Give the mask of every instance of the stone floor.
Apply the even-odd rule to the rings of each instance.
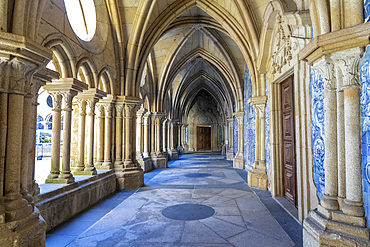
[[[168,169],[155,170],[145,175],[145,186],[135,191],[125,191],[119,192],[52,231],[47,233],[46,246],[179,246],[302,246],[302,226],[294,219],[265,191],[251,189],[245,182],[246,175],[245,171],[233,169],[231,163],[225,160],[223,156],[217,155],[182,155],[178,161],[170,161]]]

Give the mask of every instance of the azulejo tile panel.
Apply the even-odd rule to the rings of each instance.
[[[238,151],[238,133],[239,135],[238,130],[238,121],[236,117],[234,117],[234,140],[233,138],[234,142],[234,157]]]
[[[185,128],[185,140],[187,145],[189,145],[189,128],[187,125]]]
[[[313,159],[313,169],[314,181],[317,188],[317,194],[320,200],[324,192],[325,180],[324,159],[325,155],[324,134],[324,114],[323,91],[324,87],[322,78],[320,74],[311,67],[311,84],[310,88],[311,92],[311,111],[312,137]]]
[[[266,156],[266,164],[267,172],[269,171],[271,162],[271,155],[270,136],[270,127],[269,108],[269,95],[268,86],[268,82],[267,77],[265,81],[266,89],[266,93],[267,99],[265,111],[265,138]]]
[[[367,218],[367,225],[370,226],[370,174],[370,51],[369,47],[368,47],[362,60],[359,66],[360,77],[361,87],[361,96],[360,100],[361,108],[361,119],[362,141],[362,157],[363,179],[363,189],[364,205]],[[369,0],[364,2],[370,2]]]
[[[244,157],[245,169],[249,171],[252,167],[255,160],[255,115],[254,108],[248,103],[248,99],[252,97],[252,84],[250,74],[248,69],[246,65],[244,81]]]
[[[369,22],[370,20],[370,0],[364,0],[364,14],[365,22]]]

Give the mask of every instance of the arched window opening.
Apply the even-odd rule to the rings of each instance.
[[[84,41],[91,41],[94,36],[96,29],[96,16],[95,5],[93,0],[64,0],[66,10],[69,22],[71,26],[77,37]]]

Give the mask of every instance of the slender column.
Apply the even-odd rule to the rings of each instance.
[[[87,129],[86,127],[87,133],[87,138],[86,142],[87,154],[84,172],[89,174],[90,175],[96,175],[97,173],[96,169],[94,166],[93,160],[94,148],[94,124],[95,116],[94,116],[96,100],[87,100],[86,112],[87,116]]]
[[[151,116],[150,126],[151,130],[151,145],[150,150],[151,148],[151,156],[157,156],[156,150],[158,139],[157,141],[156,134],[156,118],[154,114],[153,113],[149,116]]]
[[[136,149],[134,136],[135,136],[136,129],[135,122],[137,107],[137,103],[135,103],[125,102],[123,111],[124,117],[124,136],[123,136],[125,141],[124,150],[124,164],[125,168],[137,167],[138,165],[136,159],[135,160],[136,154]]]
[[[183,124],[182,127],[182,132],[181,130],[182,138],[182,145],[185,149],[186,145],[187,147],[186,142],[186,135],[185,131],[186,132],[185,130],[188,125],[187,124]]]
[[[337,200],[338,192],[338,177],[337,154],[337,105],[336,84],[336,80],[334,72],[334,63],[328,58],[323,58],[314,64],[314,68],[323,76],[324,82],[324,115],[325,135],[324,139],[325,143],[325,158],[324,162],[325,172],[325,193],[319,203],[324,207],[331,210],[339,210],[339,205]]]
[[[143,119],[144,139],[143,154],[144,157],[148,157],[150,156],[149,151],[149,138],[150,128],[149,130],[150,124],[150,113],[148,112],[149,113],[145,113]]]
[[[31,112],[32,102],[32,94],[26,94],[24,98],[24,104],[23,108],[24,112],[23,117],[23,127],[22,132],[23,134],[21,152],[22,152],[21,167],[21,192],[24,198],[28,200],[28,202],[33,203],[33,197],[29,194],[27,186],[29,177],[28,178],[29,172],[27,171],[31,168],[28,165],[29,141],[30,137],[31,119],[32,114],[31,116],[32,110]]]
[[[181,154],[183,153],[182,138],[182,130],[181,132],[183,124],[184,123],[178,122],[178,127],[177,125],[178,129],[178,149]]]
[[[70,168],[71,140],[71,136],[72,114],[72,103],[73,97],[77,94],[73,93],[68,92],[64,93],[63,92],[64,106],[64,118],[63,137],[62,160],[62,170],[60,176],[59,174],[59,179],[64,180],[65,183],[70,183],[74,182],[74,179],[72,174],[71,173]]]
[[[8,99],[8,94],[4,92],[0,91],[0,106],[1,104],[0,111],[0,174],[5,174],[5,166],[6,152],[7,130],[7,121]],[[0,176],[0,223],[4,223],[5,221],[5,207],[3,206],[4,198],[4,185],[5,180],[4,176]]]
[[[104,160],[103,167],[106,169],[112,169],[112,160],[111,155],[112,141],[111,136],[112,138],[112,106],[109,102],[109,104],[104,104],[105,114],[105,131],[104,136],[105,134],[104,140],[105,144],[104,145],[105,150],[104,151]]]
[[[76,167],[74,167],[74,172],[80,172],[84,170],[84,159],[85,153],[84,155],[85,141],[85,133],[86,113],[86,101],[84,100],[77,100],[78,105],[79,109],[79,118],[78,137],[78,162]]]
[[[48,92],[52,95],[53,99],[53,110],[52,108],[53,113],[52,118],[53,116],[52,123],[52,143],[51,166],[51,170],[49,175],[45,182],[46,183],[53,183],[53,179],[57,179],[59,177],[60,171],[59,172],[60,166],[60,149],[61,137],[60,139],[61,131],[61,111],[62,95],[58,92]]]
[[[265,113],[266,101],[266,97],[262,97],[264,98],[260,101],[263,101],[263,103],[257,103],[253,102],[251,103],[255,110],[256,118],[256,141],[255,160],[256,160],[253,167],[262,171],[266,174],[266,164],[265,143]]]
[[[145,114],[145,110],[146,109],[142,108],[137,112],[136,117],[136,154],[137,158],[143,158],[143,115]]]
[[[122,161],[122,123],[123,119],[122,114],[123,107],[122,103],[117,102],[115,106],[116,112],[116,152],[115,167],[116,171],[118,169],[123,169],[122,166],[123,162]]]
[[[97,144],[96,148],[97,158],[95,164],[95,168],[100,169],[104,161],[104,116],[105,114],[104,109],[104,105],[100,103],[99,102],[96,106],[95,110],[97,118],[96,129],[96,144]]]
[[[365,215],[363,204],[362,177],[361,154],[361,137],[360,114],[360,89],[361,87],[359,81],[358,66],[363,53],[363,48],[354,48],[337,54],[339,65],[343,73],[344,105],[345,149],[346,171],[346,198],[342,207],[342,211],[346,214],[361,217]]]

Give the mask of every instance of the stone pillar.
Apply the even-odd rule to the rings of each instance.
[[[144,131],[143,138],[144,142],[143,149],[143,156],[145,157],[149,157],[150,155],[149,151],[150,147],[149,143],[150,133],[150,113],[148,112],[144,114],[143,119],[143,127]]]
[[[65,92],[64,94],[63,92],[64,108],[63,107],[64,115],[63,137],[62,160],[62,170],[59,176],[58,180],[62,183],[70,183],[74,182],[74,179],[71,173],[70,167],[71,141],[71,136],[72,114],[72,103],[73,97],[77,94],[74,92]]]
[[[338,194],[338,177],[337,154],[337,110],[336,79],[335,75],[334,64],[330,58],[323,58],[315,63],[313,67],[322,75],[324,82],[324,90],[323,94],[324,98],[324,116],[325,134],[324,138],[325,146],[325,158],[324,162],[325,174],[325,192],[320,202],[321,205],[327,209],[332,210],[338,210],[339,206],[337,198]]]
[[[156,114],[152,113],[150,115],[150,149],[150,153],[151,157],[155,157],[157,155],[156,152],[156,148],[158,140],[156,138],[156,134],[155,115]]]
[[[144,174],[136,159],[136,147],[135,143],[136,131],[136,115],[137,107],[139,103],[139,99],[137,100],[126,99],[126,96],[118,96],[117,99],[118,102],[122,102],[123,108],[123,135],[122,137],[124,141],[122,146],[123,150],[123,167],[116,170],[117,185],[119,189],[123,190],[127,190],[134,189],[140,187],[144,184]]]
[[[51,53],[42,47],[39,47],[36,43],[28,44],[26,38],[7,33],[6,36],[0,34],[0,79],[0,229],[0,245],[5,246],[28,246],[31,242],[33,246],[44,246],[45,242],[45,233],[46,225],[44,220],[40,217],[37,208],[34,207],[32,197],[27,193],[28,173],[28,157],[31,122],[32,97],[26,96],[31,93],[31,78],[37,67],[41,66],[42,63],[51,57]]]
[[[184,149],[182,143],[182,129],[183,123],[179,122],[177,123],[178,135],[178,145],[177,150],[179,155],[184,153]]]
[[[95,107],[96,103],[102,98],[108,95],[104,92],[95,88],[89,88],[91,89],[85,90],[76,97],[77,100],[81,102],[82,109],[80,109],[80,116],[81,118],[79,136],[80,136],[79,151],[80,160],[78,166],[74,170],[73,175],[96,175],[97,173],[96,169],[93,162],[94,157],[94,124],[95,116],[94,118]],[[86,148],[86,161],[83,168],[84,148]],[[85,124],[85,116],[87,115],[86,120]],[[86,106],[86,112],[84,111]],[[85,138],[85,140],[81,140]],[[86,142],[84,146],[84,142]]]
[[[267,190],[268,184],[268,179],[266,167],[266,162],[265,139],[265,109],[267,100],[267,96],[261,96],[257,97],[252,97],[247,101],[254,107],[256,116],[256,136],[255,140],[256,144],[255,153],[255,161],[251,169],[248,173],[248,184],[252,187],[256,187],[262,189]]]
[[[234,122],[234,118],[229,118],[228,120],[227,118],[228,141],[228,146],[226,156],[227,156],[227,160],[233,160],[234,156],[233,144]]]
[[[152,113],[151,118],[152,116],[152,120],[151,122],[153,127],[155,127],[151,129],[155,132],[152,135],[153,139],[152,140],[152,144],[154,141],[155,145],[155,152],[154,153],[152,149],[152,159],[154,166],[158,169],[168,168],[167,167],[167,160],[163,153],[162,148],[162,136],[163,122],[165,117],[163,113],[157,113]]]
[[[51,165],[51,170],[49,175],[45,182],[46,183],[52,183],[59,178],[60,170],[60,151],[61,137],[60,139],[61,131],[61,114],[62,96],[60,92],[50,92],[49,90],[49,94],[53,97],[53,107],[52,112],[53,110],[52,119],[52,142]]]
[[[168,153],[170,150],[170,129],[169,124],[170,126],[170,121],[169,119],[165,119],[163,122],[163,151],[164,153]]]
[[[112,104],[110,103],[104,103],[105,115],[105,122],[104,141],[104,161],[101,167],[100,167],[96,169],[103,169],[108,170],[112,169],[112,159],[111,155],[112,143]]]
[[[244,135],[243,133],[244,113],[245,112],[242,111],[234,113],[234,115],[237,119],[238,123],[238,134],[239,132],[238,141],[238,151],[233,160],[233,167],[235,168],[244,169]]]
[[[102,169],[102,165],[104,161],[104,150],[105,152],[104,145],[105,147],[104,138],[104,120],[105,112],[104,105],[101,103],[97,103],[95,110],[96,117],[97,122],[95,126],[96,128],[96,149],[95,151],[97,154],[95,165],[96,170],[97,169]]]
[[[78,161],[76,166],[74,167],[73,172],[75,174],[83,171],[84,169],[84,161],[85,153],[84,155],[85,141],[85,133],[86,113],[86,101],[84,100],[77,100],[78,105],[79,109],[79,117],[78,136]]]
[[[139,164],[145,173],[146,172],[152,170],[152,162],[149,156],[148,149],[148,117],[144,117],[147,113],[147,109],[142,108],[137,112],[136,133],[137,131],[136,140],[136,157]]]
[[[337,53],[338,65],[342,71],[343,77],[344,103],[344,117],[345,139],[345,150],[346,172],[346,198],[342,207],[342,211],[347,215],[359,217],[364,217],[365,213],[363,205],[362,176],[361,142],[360,107],[360,90],[361,86],[359,80],[358,66],[363,54],[363,48],[356,48]]]
[[[122,125],[123,118],[122,116],[123,106],[122,102],[116,102],[115,108],[116,110],[116,156],[115,154],[116,157],[114,165],[116,170],[119,169],[123,170],[122,153],[122,139],[123,141],[122,134],[122,129],[123,123]]]
[[[169,134],[170,144],[170,148],[169,152],[171,160],[178,160],[178,153],[175,148],[175,142],[177,134],[177,132],[176,134],[178,120],[176,119],[171,119],[173,120],[169,120],[169,130],[170,128]]]
[[[186,142],[186,127],[189,125],[185,124],[182,126],[182,147],[184,148],[184,152],[188,150],[188,144]]]

